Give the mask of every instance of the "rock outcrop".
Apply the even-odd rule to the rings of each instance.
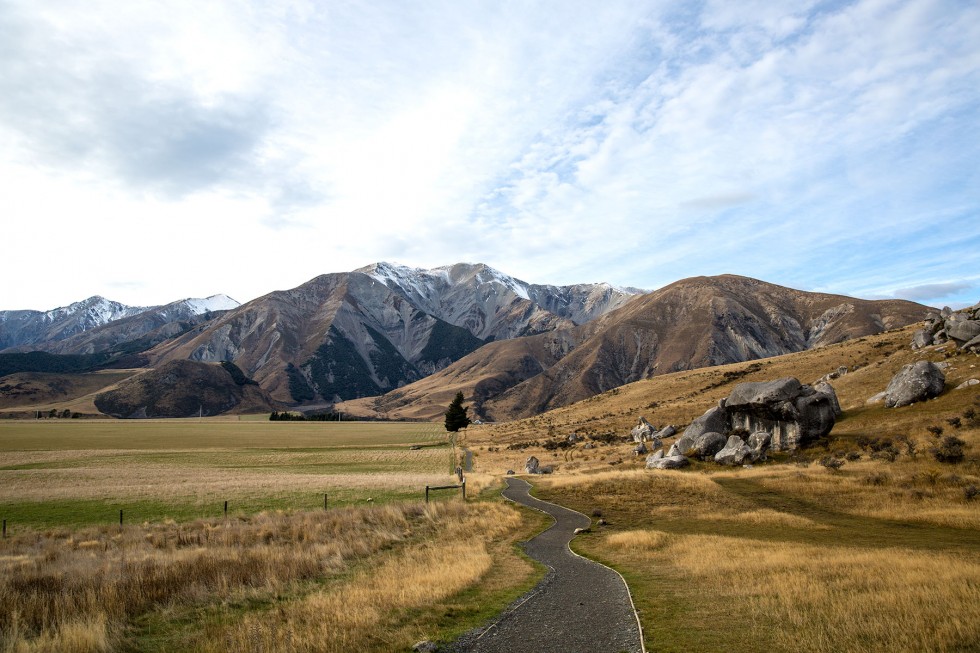
[[[951,341],[956,344],[959,348],[976,352],[980,351],[980,303],[976,305],[956,311],[946,307],[939,313],[932,312],[927,315],[923,328],[916,331],[913,336],[912,347],[918,349],[929,346],[942,344]]]
[[[884,400],[886,407],[902,407],[938,396],[945,387],[945,377],[939,366],[931,361],[921,360],[913,364],[905,365],[893,378],[884,392]]]
[[[724,447],[714,455],[715,462],[725,465],[741,465],[745,461],[751,458],[753,451],[744,441],[742,438],[736,435],[732,435],[728,439]]]
[[[651,439],[653,435],[657,430],[646,418],[641,416],[638,423],[631,431],[631,436],[634,442],[641,443]]]
[[[743,383],[736,386],[728,397],[693,421],[674,445],[678,453],[705,457],[718,451],[718,436],[723,438],[735,430],[755,434],[760,432],[771,436],[764,449],[791,450],[828,434],[832,428],[840,409],[833,387],[824,381],[820,383],[820,390],[800,383],[793,376],[769,382]],[[715,434],[709,438],[705,434]],[[706,451],[717,446],[713,451]]]
[[[537,474],[541,473],[539,465],[539,460],[535,456],[531,456],[526,460],[525,467],[525,472],[529,474]]]

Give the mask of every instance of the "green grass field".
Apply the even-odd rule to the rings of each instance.
[[[7,520],[8,528],[69,526],[118,522],[120,509],[127,524],[170,519],[178,521],[223,515],[225,501],[229,501],[229,515],[250,514],[265,510],[306,510],[322,507],[325,493],[330,506],[420,498],[426,485],[447,484],[453,466],[444,427],[433,423],[271,422],[262,418],[195,420],[53,420],[0,422],[0,517]]]

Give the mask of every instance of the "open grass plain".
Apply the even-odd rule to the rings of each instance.
[[[433,495],[433,504],[423,505],[424,486],[454,483],[452,451],[441,424],[270,422],[265,418],[139,421],[93,420],[21,420],[0,423],[0,516],[7,521],[7,535],[0,544],[0,651],[303,651],[404,650],[423,637],[449,637],[490,617],[541,574],[518,554],[512,541],[541,522],[507,505],[476,500],[464,504],[451,490]],[[469,493],[478,494],[487,480],[476,474],[468,478]]]

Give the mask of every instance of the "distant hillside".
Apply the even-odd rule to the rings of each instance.
[[[208,416],[231,412],[258,412],[271,410],[277,405],[259,387],[231,363],[210,364],[176,359],[161,366],[120,382],[116,388],[98,395],[95,400],[96,407],[107,415],[123,418],[151,418]]]
[[[904,326],[922,319],[929,308],[910,302],[894,300],[868,301],[836,295],[804,292],[733,275],[684,279],[650,294],[644,295],[592,322],[556,333],[484,347],[430,378],[375,399],[345,404],[342,409],[355,414],[380,411],[392,416],[434,416],[444,404],[445,388],[462,391],[488,419],[503,420],[538,414],[638,380],[672,372],[752,360],[807,350]]]

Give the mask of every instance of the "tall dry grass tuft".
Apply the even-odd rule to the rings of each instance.
[[[90,528],[76,531],[61,529],[23,534],[0,542],[0,651],[61,651],[69,653],[109,650],[117,642],[125,625],[138,616],[165,606],[192,606],[223,600],[247,590],[277,595],[303,581],[325,579],[349,569],[355,563],[422,538],[445,537],[457,542],[476,539],[515,525],[516,511],[454,502],[426,505],[406,504],[287,514],[269,513],[223,521],[203,520],[185,524],[169,523],[142,526]],[[470,570],[465,579],[455,578],[449,585],[458,589],[477,572]],[[461,558],[464,552],[455,550],[444,555]],[[409,560],[405,564],[427,564],[427,559]],[[496,517],[496,526],[486,521]]]

